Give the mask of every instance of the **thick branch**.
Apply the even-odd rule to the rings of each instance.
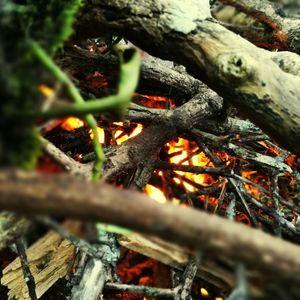
[[[167,240],[202,250],[206,257],[214,258],[226,264],[227,261],[240,261],[245,263],[251,272],[265,274],[265,279],[273,284],[282,284],[286,288],[299,295],[300,278],[299,274],[300,262],[299,247],[268,235],[260,231],[211,215],[185,207],[168,204],[162,205],[150,200],[147,196],[133,191],[122,191],[103,183],[97,185],[80,181],[68,175],[46,176],[37,174],[1,172],[0,181],[0,206],[4,209],[9,209],[25,213],[39,213],[57,216],[64,216],[112,223],[139,231],[159,236]]]
[[[234,6],[237,10],[241,11],[259,21],[267,26],[271,30],[271,34],[266,32],[264,35],[264,40],[262,43],[263,46],[268,46],[268,43],[275,45],[272,47],[282,50],[288,50],[293,52],[300,53],[300,21],[297,19],[288,18],[283,16],[283,12],[277,8],[276,8],[274,4],[269,1],[265,0],[218,0],[221,2],[228,5]]]
[[[91,25],[89,33],[99,34],[98,28],[115,30],[124,35],[135,43],[151,53],[160,57],[174,60],[186,66],[189,72],[206,83],[239,108],[255,123],[272,136],[284,146],[295,153],[299,153],[300,129],[300,108],[299,104],[300,86],[300,79],[285,72],[273,61],[270,53],[257,47],[235,34],[210,19],[197,21],[193,16],[189,19],[189,15],[182,16],[174,15],[179,1],[172,1],[172,5],[164,1],[136,1],[132,3],[122,0],[106,1],[95,1],[93,5],[85,8],[78,24],[78,31],[84,25],[85,29]],[[168,11],[173,22],[167,22],[163,19],[165,6],[171,6],[175,9]],[[181,30],[178,24],[189,21],[189,29]],[[189,6],[194,1],[184,1],[185,5]]]

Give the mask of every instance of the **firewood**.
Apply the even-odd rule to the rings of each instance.
[[[75,248],[70,241],[64,239],[56,233],[52,231],[50,231],[28,248],[27,255],[31,272],[34,277],[36,285],[36,292],[38,299],[59,279],[65,277],[71,270],[74,258]],[[1,279],[1,284],[7,286],[9,290],[8,294],[8,298],[11,299],[29,300],[28,290],[23,275],[22,269],[19,258],[17,258],[7,266],[3,271],[3,276]],[[66,221],[63,226],[73,231],[77,231],[78,229],[79,223],[74,221]]]

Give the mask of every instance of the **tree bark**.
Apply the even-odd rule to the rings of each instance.
[[[36,213],[57,216],[66,216],[115,224],[160,237],[166,240],[202,251],[205,259],[210,259],[231,268],[238,262],[244,262],[249,271],[250,282],[257,282],[266,288],[270,285],[279,285],[299,296],[300,292],[300,279],[299,272],[300,264],[299,247],[290,243],[266,234],[261,231],[250,228],[242,224],[238,224],[222,218],[189,208],[170,204],[160,205],[141,193],[119,190],[104,183],[94,184],[80,181],[70,175],[44,175],[31,173],[9,172],[0,172],[0,208],[13,210],[27,214]]]
[[[211,18],[197,20],[193,15],[176,13],[180,0],[171,3],[163,0],[157,1],[134,1],[129,3],[123,0],[99,1],[94,0],[91,5],[86,5],[81,14],[77,26],[78,32],[89,35],[99,36],[102,30],[110,30],[122,34],[134,43],[150,53],[165,59],[173,60],[184,65],[191,74],[203,81],[227,100],[235,105],[249,118],[282,145],[293,152],[299,155],[300,127],[300,108],[299,104],[300,86],[300,78],[281,69],[274,60],[274,54],[265,50],[258,48],[246,40],[226,29]],[[195,6],[194,1],[184,1],[186,6]],[[165,20],[166,12],[169,16],[169,21]],[[189,27],[180,26],[187,23]],[[197,9],[201,10],[201,4]]]

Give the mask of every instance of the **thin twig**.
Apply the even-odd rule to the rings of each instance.
[[[31,300],[37,300],[35,279],[34,278],[31,272],[28,261],[24,244],[24,242],[22,239],[18,239],[15,243],[20,260],[24,277],[24,279],[28,288],[28,290],[29,296]]]
[[[35,216],[34,219],[38,222],[51,229],[55,231],[61,236],[65,239],[69,240],[72,244],[82,251],[93,257],[98,258],[102,258],[103,254],[103,253],[99,252],[99,250],[97,247],[93,247],[90,243],[77,237],[61,226],[55,221],[52,219],[48,217],[44,216]]]
[[[182,276],[182,284],[176,289],[175,300],[183,300],[192,299],[191,294],[192,285],[198,269],[200,261],[200,253],[192,257],[191,258]]]
[[[196,174],[200,174],[204,173],[208,174],[225,176],[230,174],[230,171],[226,170],[226,168],[224,167],[216,167],[218,168],[210,167],[205,167],[195,166],[183,165],[175,164],[163,161],[156,161],[155,166],[158,169],[166,169],[179,171],[188,172]]]
[[[255,227],[258,227],[258,223],[255,217],[250,210],[250,209],[242,193],[238,184],[235,179],[231,178],[229,178],[229,181],[231,184],[235,189],[240,198],[243,205],[252,222]]]
[[[105,290],[114,291],[118,293],[132,293],[139,294],[143,296],[154,297],[159,299],[159,298],[163,299],[168,298],[174,298],[174,292],[172,289],[154,288],[156,287],[144,286],[132,285],[116,283],[106,283],[105,288]]]

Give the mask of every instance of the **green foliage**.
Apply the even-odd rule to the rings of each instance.
[[[35,56],[52,75],[59,82],[65,85],[70,96],[73,100],[75,104],[72,106],[68,105],[66,108],[54,109],[43,111],[39,110],[35,111],[27,111],[23,110],[20,117],[25,118],[31,117],[33,119],[43,116],[43,118],[50,117],[59,117],[71,115],[83,115],[86,122],[91,129],[94,136],[93,143],[96,156],[93,171],[93,180],[97,181],[101,175],[104,158],[104,153],[98,138],[97,127],[97,123],[92,114],[94,112],[100,112],[109,111],[114,112],[114,115],[120,118],[124,117],[134,92],[138,83],[140,67],[140,60],[138,52],[135,50],[129,50],[124,52],[120,57],[121,62],[120,69],[120,76],[118,89],[118,93],[101,99],[93,100],[87,102],[83,99],[78,90],[70,79],[55,63],[52,58],[48,55],[44,49],[39,46],[36,42],[30,42],[32,52]]]
[[[72,24],[76,14],[81,4],[81,0],[52,0],[46,1],[40,0],[34,1],[14,0],[6,0],[0,7],[0,97],[1,101],[0,110],[1,117],[0,124],[0,166],[10,165],[26,168],[33,168],[37,158],[37,154],[40,147],[38,138],[32,123],[28,122],[20,122],[9,117],[9,113],[16,111],[28,110],[35,109],[41,105],[41,97],[36,89],[38,85],[49,80],[41,65],[36,60],[29,45],[29,40],[34,40],[41,45],[53,56],[63,43],[72,34]]]
[[[72,33],[72,27],[74,19],[78,10],[82,4],[81,0],[64,1],[60,0],[53,0],[49,1],[39,0],[34,2],[34,8],[31,15],[31,24],[29,28],[29,34],[32,39],[39,42],[39,44],[51,54],[54,54],[58,49],[62,47],[64,42],[69,38]]]

